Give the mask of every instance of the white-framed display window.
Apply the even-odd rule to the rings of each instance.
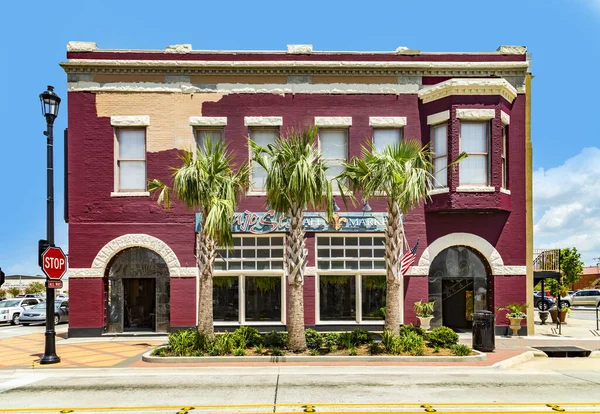
[[[266,190],[265,191],[266,178],[267,174],[266,170],[256,163],[252,162],[253,153],[249,147],[250,177],[250,188],[249,195],[264,195]],[[270,144],[274,143],[279,136],[280,131],[278,127],[249,127],[249,138],[251,139],[259,145],[265,148]]]
[[[490,133],[490,121],[484,121],[477,122],[473,121],[461,121],[460,126],[460,151],[468,153],[468,157],[459,163],[459,185],[464,186],[486,186],[490,185],[489,147]]]
[[[403,138],[403,128],[373,128],[373,142],[375,149],[379,152],[383,151],[387,145],[391,145],[391,146],[399,144]]]
[[[434,182],[433,181],[434,188],[444,188],[448,187],[447,174],[448,176],[447,167],[448,162],[447,141],[447,123],[443,123],[441,124],[433,125],[430,127],[432,159]]]
[[[367,235],[347,234],[343,235],[335,234],[317,235],[316,240],[316,250],[317,276],[315,280],[316,304],[316,324],[384,324],[382,309],[385,305],[386,282],[384,257],[385,253],[384,238],[381,233]]]
[[[215,325],[264,325],[285,324],[286,316],[285,284],[283,268],[284,240],[284,234],[279,235],[246,235],[234,236],[234,246],[232,250],[219,250],[214,266],[215,274],[213,280],[213,310]]]

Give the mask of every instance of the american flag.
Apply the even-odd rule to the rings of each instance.
[[[418,239],[415,245],[411,248],[402,256],[401,263],[401,276],[404,276],[407,272],[414,262],[416,258],[416,252],[418,248],[419,240],[420,239]]]

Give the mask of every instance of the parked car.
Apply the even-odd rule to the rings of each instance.
[[[600,306],[600,289],[587,289],[581,290],[575,292],[566,298],[560,300],[566,302],[568,306]]]
[[[546,293],[543,296],[541,291],[538,291],[537,294],[534,294],[534,306],[538,308],[540,310],[547,310],[554,306],[556,302],[554,298]]]
[[[0,302],[0,322],[9,322],[13,325],[19,324],[20,317],[24,311],[42,302],[40,299],[34,298],[16,298],[12,299],[8,299]]]
[[[34,306],[23,313],[20,319],[20,323],[25,326],[27,326],[33,323],[44,323],[46,320],[46,303],[39,303],[38,305]],[[64,300],[55,300],[55,309],[54,322],[57,326],[60,322],[64,322],[68,321],[68,301]]]

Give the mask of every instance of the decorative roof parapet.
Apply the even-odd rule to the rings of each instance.
[[[527,52],[527,48],[524,46],[516,46],[502,45],[498,47],[496,51],[502,54],[524,54]]]
[[[456,95],[500,95],[511,103],[517,96],[517,91],[507,80],[500,78],[494,79],[472,78],[463,78],[459,79],[452,79],[421,89],[418,94],[424,104],[430,102],[449,96]]]
[[[71,41],[67,43],[67,52],[90,52],[98,50],[98,45],[94,42]]]
[[[192,45],[190,44],[177,44],[173,45],[170,45],[165,48],[165,53],[171,53],[184,54],[191,53],[192,51]]]
[[[290,54],[311,54],[313,51],[313,45],[309,44],[289,44],[291,45],[287,45],[287,53]]]

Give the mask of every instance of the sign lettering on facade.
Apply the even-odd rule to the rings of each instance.
[[[307,212],[304,216],[303,225],[306,232],[384,232],[386,225],[387,213],[359,212],[334,213],[332,220],[328,222],[326,212]],[[234,216],[232,230],[235,233],[245,233],[262,234],[278,232],[287,232],[289,228],[290,219],[272,210],[264,212],[253,212],[247,211],[235,213]],[[200,219],[200,213],[196,213],[196,232],[200,231],[201,222]]]

